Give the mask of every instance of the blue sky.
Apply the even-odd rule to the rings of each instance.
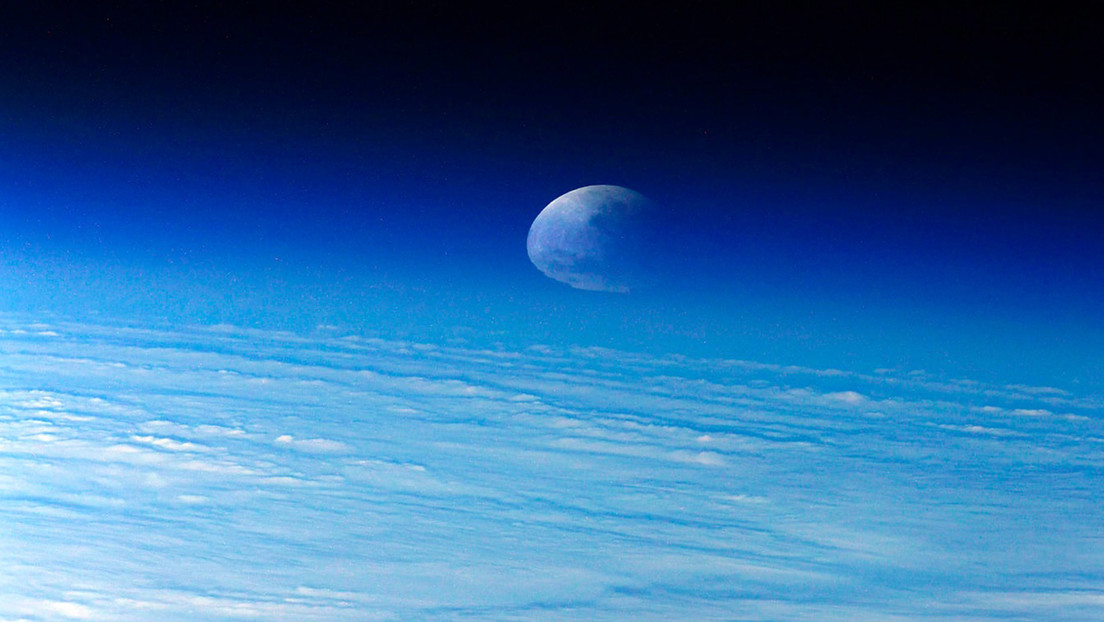
[[[898,367],[1044,382],[1093,382],[1100,374],[1100,140],[1099,101],[1088,60],[1099,44],[1075,9],[1031,12],[941,5],[899,13],[874,7],[780,9],[754,3],[725,11],[698,4],[681,12],[546,4],[525,9],[385,5],[357,14],[334,6],[277,8],[257,17],[244,8],[202,3],[179,11],[128,4],[71,9],[23,7],[10,16],[1,76],[11,96],[3,102],[1,215],[8,309],[304,327],[325,324],[427,332],[465,324],[493,338],[620,345],[856,368]],[[668,288],[624,300],[569,291],[531,269],[524,252],[525,232],[540,208],[565,191],[592,183],[618,183],[653,197],[675,216],[668,250],[678,257]]]
[[[1091,9],[946,4],[693,3],[659,9],[637,3],[303,3],[31,3],[8,9],[0,23],[0,564],[2,619],[639,619],[1100,619],[1102,379],[1103,99],[1098,20]],[[575,290],[544,277],[525,256],[529,223],[556,196],[588,184],[620,184],[668,209],[660,285],[624,296]]]

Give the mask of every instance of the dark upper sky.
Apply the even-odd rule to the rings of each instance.
[[[496,282],[520,299],[532,288],[549,287],[524,259],[524,234],[537,211],[558,194],[588,183],[623,183],[653,197],[678,215],[671,237],[687,248],[684,285],[691,291],[717,293],[692,332],[698,339],[727,317],[777,315],[763,325],[790,326],[807,341],[840,345],[823,332],[847,333],[856,342],[894,331],[886,317],[937,324],[948,334],[974,329],[977,316],[1013,330],[1059,323],[1035,349],[1071,347],[1100,311],[1104,139],[1101,16],[1083,3],[1062,8],[976,3],[694,3],[658,8],[629,3],[366,3],[221,3],[37,2],[6,9],[0,24],[0,178],[8,255],[13,262],[68,261],[93,274],[106,264],[167,275],[184,265],[193,275],[266,274],[283,281],[322,279],[350,287],[485,289]]]

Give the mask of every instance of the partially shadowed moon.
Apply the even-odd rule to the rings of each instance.
[[[617,292],[625,292],[650,283],[655,246],[658,237],[656,205],[649,199],[630,189],[612,185],[592,185],[573,190],[552,201],[535,219],[528,234],[527,247],[529,257],[534,265],[547,276],[577,289]]]

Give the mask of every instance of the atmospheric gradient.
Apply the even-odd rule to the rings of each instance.
[[[1104,211],[1104,81],[1098,8],[935,3],[912,6],[806,3],[410,3],[22,3],[0,18],[0,544],[0,620],[1088,620],[1104,615],[1104,429]]]

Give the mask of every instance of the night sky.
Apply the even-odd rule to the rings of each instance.
[[[867,371],[884,368],[987,380],[1100,388],[1104,362],[1102,272],[1104,111],[1104,40],[1098,10],[959,2],[908,7],[846,3],[685,3],[660,9],[629,3],[375,3],[352,10],[339,3],[31,3],[3,7],[0,32],[0,309],[85,318],[313,329],[326,324],[367,333],[460,335],[479,342],[584,344]],[[546,278],[529,263],[524,247],[528,227],[541,208],[564,192],[589,184],[619,184],[641,192],[670,210],[669,273],[660,288],[624,295],[576,291]]]

